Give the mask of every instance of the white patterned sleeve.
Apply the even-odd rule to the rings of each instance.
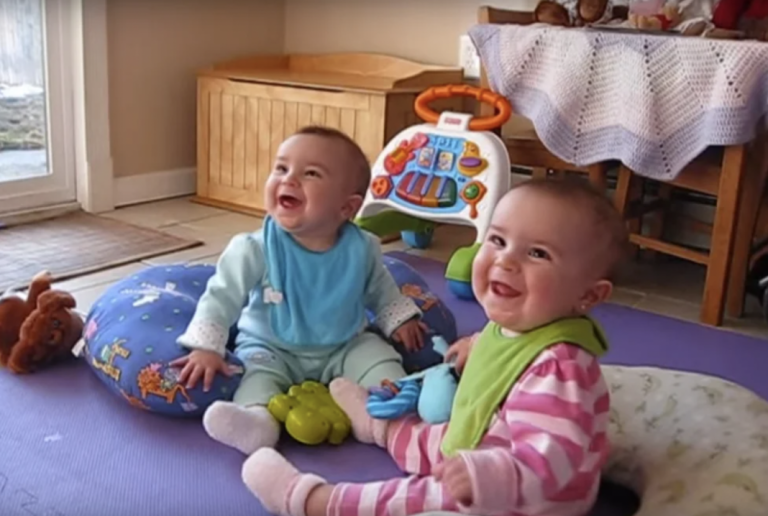
[[[232,239],[218,260],[215,273],[209,280],[205,291],[199,301],[194,315],[186,330],[178,339],[178,343],[187,348],[213,351],[224,356],[230,328],[238,319],[248,299],[251,290],[256,287],[263,276],[265,269],[263,253],[259,244],[252,234],[239,234]]]
[[[379,242],[373,235],[367,235],[371,249],[369,255],[371,262],[369,268],[370,272],[365,291],[365,306],[375,314],[375,323],[388,338],[403,324],[412,319],[421,317],[422,312],[411,298],[402,294],[396,282],[384,264]]]

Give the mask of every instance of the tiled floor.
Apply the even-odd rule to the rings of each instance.
[[[199,239],[204,242],[202,246],[62,282],[58,286],[73,293],[81,310],[87,310],[108,286],[128,274],[149,264],[164,264],[174,262],[201,262],[214,263],[232,235],[239,232],[257,230],[261,223],[260,219],[192,203],[186,197],[130,207],[114,211],[105,216],[136,224],[160,229],[171,234]],[[698,321],[700,297],[703,289],[704,269],[698,265],[662,259],[654,263],[634,264],[619,283],[612,302],[692,321]],[[432,246],[426,250],[406,249],[401,241],[385,245],[384,250],[403,250],[446,261],[456,247],[470,243],[474,237],[472,229],[450,226],[437,231]],[[727,321],[725,328],[768,339],[768,324],[761,317],[755,302],[750,299],[747,318]]]

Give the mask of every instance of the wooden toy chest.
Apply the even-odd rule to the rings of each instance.
[[[356,140],[372,162],[390,139],[404,128],[421,122],[413,110],[414,97],[429,86],[463,82],[462,69],[425,65],[384,55],[370,54],[322,54],[303,55],[258,56],[221,63],[198,73],[197,120],[197,194],[195,200],[202,203],[257,214],[264,213],[264,186],[278,147],[283,140],[302,126],[316,124],[338,128]],[[462,99],[447,99],[434,107],[462,111]]]

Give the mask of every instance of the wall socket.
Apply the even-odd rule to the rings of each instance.
[[[459,41],[459,47],[458,66],[464,69],[464,77],[470,79],[479,79],[480,75],[481,63],[479,55],[471,39],[468,35],[461,35]]]

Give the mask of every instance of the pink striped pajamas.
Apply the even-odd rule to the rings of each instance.
[[[607,429],[609,405],[609,394],[596,358],[577,346],[558,344],[543,352],[521,377],[502,405],[477,449],[460,453],[472,478],[473,506],[460,506],[431,474],[433,466],[443,461],[440,446],[447,425],[429,425],[412,416],[392,423],[388,431],[387,449],[400,468],[411,476],[366,484],[342,483],[335,486],[329,505],[329,516],[402,516],[437,510],[452,511],[481,515],[538,516],[583,516],[591,509],[597,494],[601,470],[608,453]]]

